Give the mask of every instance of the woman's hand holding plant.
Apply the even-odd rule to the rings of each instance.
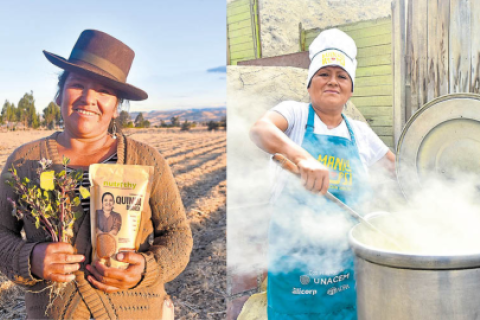
[[[79,270],[81,262],[85,261],[85,257],[83,255],[75,254],[75,250],[71,244],[60,242],[55,243],[41,243],[34,246],[31,257],[31,271],[33,275],[39,278],[56,282],[69,282],[75,279],[75,277],[72,273]]]
[[[42,159],[37,170],[38,179],[32,181],[26,177],[19,177],[14,166],[9,170],[10,174],[6,181],[18,196],[17,200],[7,198],[13,208],[12,214],[19,219],[29,220],[35,224],[36,228],[43,228],[48,234],[51,239],[52,243],[42,243],[35,245],[31,255],[31,273],[38,278],[55,282],[68,282],[74,280],[75,276],[70,274],[80,268],[79,263],[85,260],[84,255],[77,255],[72,245],[68,242],[73,235],[73,224],[82,215],[82,211],[74,211],[80,204],[80,199],[89,197],[89,191],[80,185],[80,197],[71,196],[83,178],[83,172],[73,170],[67,173],[67,166],[70,159],[63,157],[64,170],[58,173],[48,169],[52,164],[51,160]]]

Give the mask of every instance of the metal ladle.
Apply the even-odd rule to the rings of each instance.
[[[402,246],[396,241],[393,237],[386,234],[369,222],[357,212],[343,202],[328,191],[324,196],[342,209],[347,212],[356,219],[363,223],[371,229],[381,235],[387,240],[397,247],[398,250],[403,250]],[[298,166],[281,154],[277,153],[273,155],[273,160],[279,164],[282,168],[298,176],[300,175]]]

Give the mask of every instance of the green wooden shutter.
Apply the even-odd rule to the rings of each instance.
[[[227,36],[228,64],[236,65],[238,61],[255,59],[261,57],[261,50],[259,32],[258,9],[257,0],[236,0],[227,4]]]

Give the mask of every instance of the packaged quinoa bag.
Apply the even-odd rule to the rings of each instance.
[[[125,269],[129,264],[115,260],[116,253],[123,251],[137,251],[135,244],[141,221],[141,216],[144,206],[149,200],[149,196],[152,185],[154,168],[150,166],[104,164],[95,164],[90,166],[89,173],[91,188],[90,204],[91,220],[92,262],[99,261],[107,266]]]

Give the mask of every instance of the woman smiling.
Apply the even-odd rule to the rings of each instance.
[[[59,87],[56,99],[64,121],[64,130],[44,139],[29,143],[16,149],[8,159],[2,175],[13,165],[21,178],[26,177],[33,181],[38,161],[43,158],[52,160],[54,170],[61,171],[62,157],[70,158],[70,169],[82,168],[86,173],[83,180],[85,187],[89,185],[88,168],[91,164],[102,163],[154,166],[153,186],[148,203],[142,214],[137,241],[139,247],[138,252],[121,252],[115,257],[120,261],[130,264],[126,270],[110,268],[98,263],[90,264],[91,259],[90,210],[88,200],[80,205],[85,214],[75,222],[72,243],[48,243],[48,235],[28,220],[19,221],[11,215],[12,209],[6,198],[16,199],[13,191],[5,184],[0,185],[0,270],[13,281],[27,288],[26,298],[27,317],[34,319],[52,318],[99,319],[173,319],[173,307],[165,292],[164,283],[173,280],[187,265],[192,245],[192,238],[179,193],[167,163],[155,149],[119,134],[115,120],[123,100],[145,100],[148,96],[144,91],[125,82],[134,57],[133,50],[108,34],[94,30],[85,30],[80,36],[68,60],[44,50],[45,55],[50,62],[65,70],[59,79]],[[45,289],[51,281],[69,283],[49,308],[49,291]],[[26,243],[19,234],[23,227],[26,234]],[[113,203],[107,203],[106,207],[113,210]]]
[[[105,192],[102,196],[102,209],[96,211],[97,217],[97,234],[104,232],[109,233],[114,236],[117,235],[120,230],[122,225],[122,221],[121,216],[119,213],[113,211],[115,202],[113,194],[109,192]]]
[[[276,211],[271,219],[269,235],[268,306],[268,320],[301,319],[353,320],[357,318],[355,283],[353,272],[353,255],[348,248],[347,233],[351,223],[336,206],[321,198],[318,193],[324,194],[329,191],[348,205],[356,207],[362,199],[369,196],[368,169],[377,162],[393,169],[395,156],[373,131],[364,123],[350,119],[343,114],[344,107],[354,90],[357,48],[355,42],[345,33],[337,29],[331,29],[322,32],[309,46],[310,63],[307,80],[307,88],[311,104],[292,101],[282,102],[257,121],[251,130],[252,140],[262,149],[271,154],[282,153],[298,167],[303,185],[302,190],[296,190],[288,183],[281,172],[274,188],[272,200]],[[322,279],[334,279],[330,282],[322,283]],[[343,279],[341,284],[334,283],[336,279]]]

